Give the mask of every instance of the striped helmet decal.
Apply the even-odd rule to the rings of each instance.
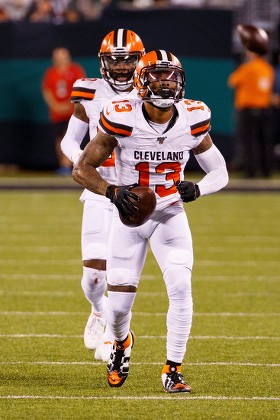
[[[128,31],[125,29],[116,29],[118,30],[114,30],[113,39],[113,44],[114,48],[126,48],[127,44],[127,35]]]
[[[104,112],[100,113],[100,118],[99,123],[100,125],[107,134],[112,135],[116,135],[121,136],[128,137],[132,134],[133,128],[129,126],[112,122],[107,119],[104,114]]]
[[[162,61],[173,61],[172,56],[172,55],[169,51],[161,50],[155,50],[156,56],[157,56],[157,60]]]

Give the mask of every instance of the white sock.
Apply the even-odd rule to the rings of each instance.
[[[102,313],[106,311],[107,303],[107,299],[105,295],[105,292],[107,288],[106,277],[106,271],[98,270],[91,268],[87,267],[83,267],[83,275],[81,283],[85,296],[92,306],[92,312],[97,313]]]
[[[106,326],[105,331],[103,335],[103,342],[108,342],[113,343],[115,338],[115,337],[112,331],[111,331],[109,326],[107,322]]]
[[[112,333],[117,341],[122,341],[127,337],[130,327],[131,315],[132,317],[131,311],[134,301],[136,293],[124,292],[116,292],[108,291],[108,299],[107,324],[109,329]]]

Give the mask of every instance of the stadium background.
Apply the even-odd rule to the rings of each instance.
[[[102,38],[112,29],[122,27],[132,29],[141,36],[147,51],[158,48],[170,50],[181,60],[186,73],[186,98],[203,100],[212,109],[212,136],[227,160],[231,159],[233,147],[233,100],[232,93],[227,86],[227,77],[235,66],[235,57],[232,51],[232,12],[228,10],[194,9],[167,9],[126,11],[108,7],[100,20],[56,25],[45,23],[31,24],[27,22],[5,23],[0,24],[0,67],[1,71],[0,86],[2,99],[0,103],[0,125],[1,135],[0,164],[13,164],[25,169],[47,170],[55,168],[57,163],[53,142],[49,139],[47,109],[41,94],[41,81],[44,70],[51,64],[51,52],[55,46],[64,46],[68,47],[74,59],[84,67],[89,77],[99,77],[99,61],[97,56]]]

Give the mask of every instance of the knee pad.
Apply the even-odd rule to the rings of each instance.
[[[104,293],[106,289],[106,271],[97,270],[92,268],[87,267],[83,267],[83,276],[81,282],[82,289],[83,289],[85,293],[95,288],[96,287],[100,287],[104,288]]]
[[[83,275],[81,283],[82,288],[85,296],[92,306],[92,310],[95,312],[100,313],[104,312],[106,308],[105,296],[104,295],[107,288],[106,277],[106,271],[101,271],[87,267],[83,267]]]
[[[182,266],[187,268],[192,271],[193,263],[193,253],[186,249],[174,249],[169,251],[166,258],[165,269],[168,269],[170,265],[171,266]]]
[[[102,259],[107,260],[107,255],[108,251],[107,249],[107,245],[106,245],[102,243],[90,243],[88,244],[84,244],[82,247],[82,259],[85,260]]]
[[[107,278],[108,284],[115,286],[126,286],[131,285],[137,287],[139,282],[139,279],[132,277],[132,270],[128,269],[124,269],[124,268],[120,269],[114,268],[116,269],[111,269],[108,271]]]

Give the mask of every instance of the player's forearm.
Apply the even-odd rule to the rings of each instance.
[[[79,183],[85,188],[99,195],[106,195],[107,188],[110,184],[101,177],[97,169],[112,153],[117,144],[117,140],[111,136],[103,133],[100,130],[95,137],[88,143],[73,169],[73,177],[75,181]]]
[[[88,190],[100,195],[106,195],[107,188],[110,184],[102,178],[96,168],[88,164],[83,161],[82,157],[74,166],[72,174],[74,180]]]
[[[222,155],[215,145],[212,145],[211,148],[204,152],[195,156],[200,166],[206,173],[203,179],[197,183],[200,191],[200,195],[207,195],[218,191],[227,185],[229,179],[225,161]]]
[[[87,132],[88,128],[88,124],[72,115],[69,121],[68,127],[65,135],[61,142],[61,149],[64,154],[75,164],[79,158],[82,152],[80,146]]]

